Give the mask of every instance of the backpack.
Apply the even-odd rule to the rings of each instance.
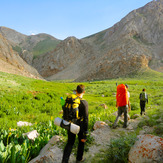
[[[145,96],[147,96],[145,92],[142,92],[140,95],[140,100],[142,101],[146,101],[147,97]]]
[[[126,87],[124,84],[121,84],[117,86],[117,91],[116,98],[118,107],[124,106],[128,105],[128,95]]]
[[[65,101],[65,105],[62,107],[63,111],[63,119],[69,122],[71,122],[76,123],[79,118],[80,120],[79,113],[79,107],[78,109],[80,102],[80,98],[74,94],[72,94],[68,96]]]

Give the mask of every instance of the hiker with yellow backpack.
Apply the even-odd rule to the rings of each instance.
[[[84,150],[84,146],[86,141],[86,137],[88,133],[88,105],[87,101],[83,99],[83,96],[85,92],[85,86],[83,85],[78,85],[76,90],[76,94],[71,94],[66,98],[64,106],[62,107],[63,109],[63,119],[70,123],[71,124],[75,124],[79,126],[80,128],[80,130],[78,134],[78,148],[77,152],[76,163],[83,162],[84,162],[85,159],[83,157]],[[72,133],[71,130],[68,130],[68,140],[63,153],[62,163],[68,163],[69,158],[75,141],[76,135],[77,134]],[[61,128],[63,124],[61,124]]]
[[[117,123],[119,118],[122,114],[123,112],[124,114],[124,121],[123,128],[126,128],[127,126],[128,119],[127,116],[128,111],[130,111],[130,104],[128,94],[129,94],[127,90],[128,88],[129,87],[123,84],[121,84],[117,86],[116,101],[116,107],[118,107],[118,114],[114,123],[113,126],[114,130],[117,126]]]
[[[146,102],[148,105],[148,96],[145,89],[143,89],[139,96],[140,101],[140,105],[141,113],[140,111],[141,116],[143,113],[145,116],[145,110]]]

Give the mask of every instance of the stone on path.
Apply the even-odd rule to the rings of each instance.
[[[101,121],[96,121],[96,123],[94,125],[93,129],[95,130],[99,128],[104,128],[102,127],[108,126],[105,122]]]
[[[147,134],[145,135],[139,135],[138,138],[139,140],[136,141],[134,145],[130,150],[129,155],[129,162],[132,163],[146,163],[144,162],[151,163],[159,163],[163,162],[163,138],[156,136]]]

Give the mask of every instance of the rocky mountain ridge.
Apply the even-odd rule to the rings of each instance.
[[[122,77],[127,76],[143,69],[153,68],[153,69],[161,71],[163,66],[162,61],[163,52],[162,50],[163,46],[162,41],[163,43],[163,28],[162,24],[163,16],[163,1],[152,1],[143,7],[139,9],[135,10],[131,12],[124,18],[119,22],[112,27],[108,29],[88,37],[82,39],[77,42],[75,37],[70,39],[74,39],[75,46],[63,46],[63,44],[59,46],[49,55],[53,57],[58,56],[58,60],[62,61],[60,65],[64,64],[54,74],[47,77],[48,80],[59,79],[76,79],[76,81],[98,79],[106,79],[111,78]],[[74,49],[74,48],[79,47],[83,44],[87,46],[81,46],[86,55],[81,55],[78,51],[76,55],[81,56],[77,60],[71,59],[71,64],[68,62],[69,56]],[[58,49],[66,49],[72,49],[68,51],[63,51]],[[45,58],[42,64],[47,64]],[[64,61],[60,58],[64,55]],[[67,42],[64,39],[63,42]],[[42,60],[39,57],[38,60]],[[65,62],[67,64],[65,67]]]
[[[8,40],[13,49],[18,52],[21,57],[29,64],[32,65],[33,60],[35,53],[36,49],[37,50],[37,46],[41,46],[38,44],[44,42],[44,44],[46,44],[46,41],[50,42],[49,43],[53,42],[55,43],[54,45],[60,42],[61,41],[55,38],[50,35],[43,33],[38,34],[36,35],[32,35],[28,36],[20,33],[12,29],[4,27],[0,27],[0,32],[4,38],[5,37]],[[40,54],[41,52],[45,45],[39,48]],[[50,46],[49,48],[51,48]],[[54,46],[53,48],[55,48]]]
[[[16,74],[25,76],[39,79],[43,78],[39,75],[39,74],[36,69],[29,65],[13,50],[11,46],[5,38],[0,34],[0,71]]]
[[[157,71],[163,72],[163,4],[163,0],[159,0],[155,1],[152,1],[144,6],[131,12],[120,21],[110,28],[90,36],[84,38],[80,40],[74,37],[69,37],[64,40],[59,40],[50,36],[45,34],[41,34],[33,36],[27,36],[13,31],[7,30],[3,27],[0,27],[0,32],[9,42],[12,46],[26,62],[36,68],[39,73],[47,80],[64,79],[73,79],[76,81],[90,80],[99,79],[99,80],[112,78],[123,77],[136,73],[143,69],[153,69]]]
[[[110,78],[114,77],[125,76],[133,73],[143,68],[147,68],[149,67],[154,69],[163,72],[163,66],[162,62],[163,52],[162,50],[163,46],[163,15],[163,0],[159,1],[154,1],[149,3],[143,7],[139,9],[135,10],[130,13],[124,18],[119,22],[112,27],[106,30],[86,38],[84,39],[90,42],[96,43],[99,47],[101,53],[100,64],[97,62],[96,66],[100,69],[97,73],[97,69],[91,74],[86,74],[91,78]]]

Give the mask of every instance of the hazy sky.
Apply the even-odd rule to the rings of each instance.
[[[112,26],[119,21],[124,17],[130,12],[135,9],[140,8],[152,0],[0,0],[0,26],[4,26],[15,30],[21,33],[28,35],[42,33],[46,33],[51,35],[59,39],[64,39],[70,36],[74,36],[80,39],[81,38],[94,34],[108,28]]]

